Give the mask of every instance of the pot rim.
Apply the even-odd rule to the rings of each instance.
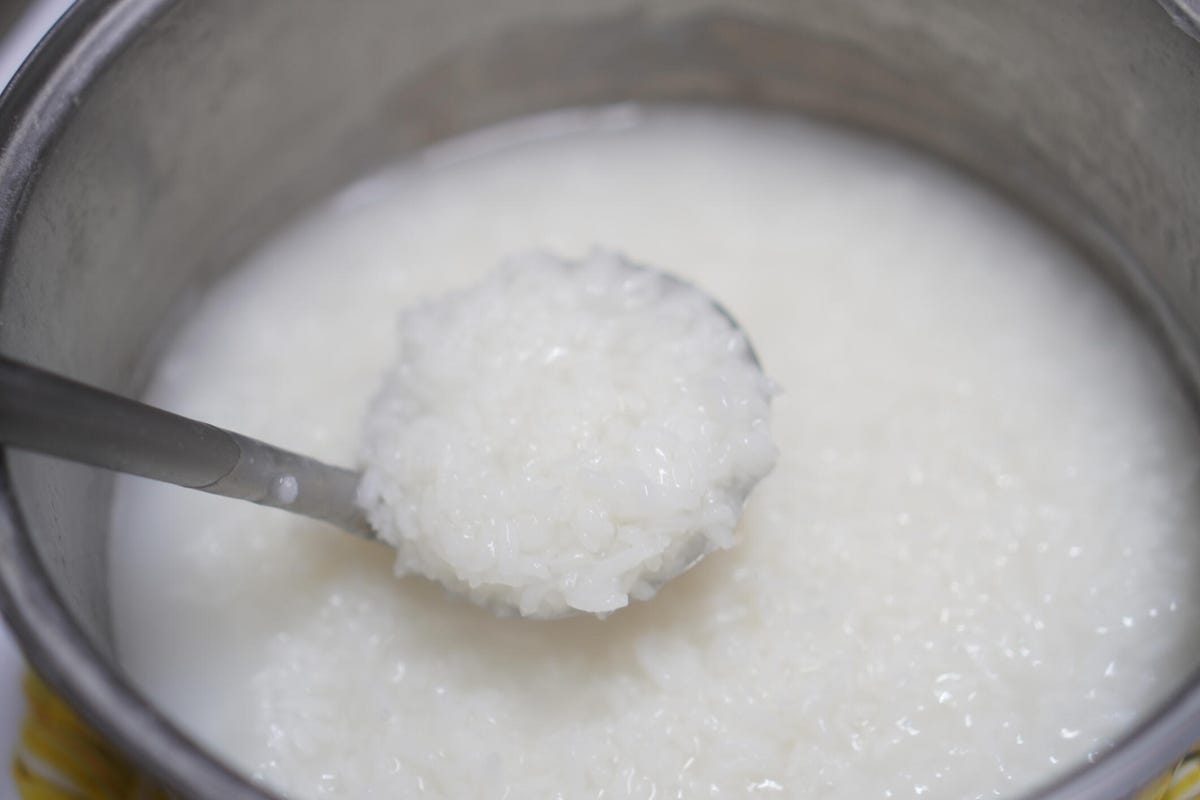
[[[277,796],[236,773],[160,713],[116,669],[107,663],[69,612],[38,555],[12,484],[7,450],[0,447],[0,609],[31,667],[63,696],[78,713],[143,769],[180,797],[240,800],[277,800]],[[27,191],[37,177],[42,156],[49,151],[72,116],[76,101],[123,50],[126,44],[171,7],[176,0],[77,0],[62,16],[24,62],[0,97],[0,259],[6,259]]]
[[[64,604],[41,560],[12,485],[7,451],[0,447],[0,608],[31,666],[89,722],[147,772],[180,796],[229,800],[279,800],[278,796],[229,767],[165,717],[100,654]],[[0,97],[0,280],[28,189],[36,179],[41,161],[72,117],[76,102],[130,41],[180,0],[77,0],[22,65]],[[1200,669],[1161,706],[1121,738],[1093,764],[1081,764],[1052,783],[1023,796],[1023,800],[1076,800],[1130,797],[1156,777],[1200,737]]]

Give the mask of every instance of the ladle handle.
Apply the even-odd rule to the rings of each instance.
[[[0,439],[5,445],[270,506],[326,521],[364,538],[375,538],[355,500],[358,478],[355,472],[323,463],[226,430],[104,391],[0,355]]]

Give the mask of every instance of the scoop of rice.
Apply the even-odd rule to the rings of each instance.
[[[755,362],[746,339],[704,293],[669,276],[631,264],[612,253],[596,252],[580,262],[566,262],[540,253],[513,258],[476,287],[406,311],[400,318],[398,355],[367,419],[360,499],[381,538],[397,547],[396,573],[420,573],[496,612],[550,619],[578,611],[603,615],[654,594],[660,585],[714,549],[731,547],[743,504],[753,486],[773,468],[776,455],[767,424],[772,385]]]

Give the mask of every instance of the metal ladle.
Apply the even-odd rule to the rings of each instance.
[[[379,538],[355,500],[360,473],[322,462],[207,423],[201,422],[69,379],[0,354],[0,442],[13,447],[268,506],[327,522],[353,535],[373,541]],[[761,369],[758,356],[741,326],[724,306],[712,299],[713,306],[745,338],[748,358]],[[683,288],[694,286],[671,274],[652,270]],[[706,554],[702,550],[679,572],[688,570]]]
[[[0,442],[13,447],[281,509],[333,524],[344,531],[366,540],[378,540],[378,535],[355,500],[360,474],[235,433],[69,379],[11,358],[0,356]],[[655,588],[691,568],[709,552],[698,539],[678,571],[663,577]],[[568,610],[543,617],[555,619],[577,615],[578,611]]]
[[[355,501],[359,474],[257,440],[89,386],[5,356],[0,356],[0,441],[9,446],[286,510],[332,524],[351,534],[373,540],[377,536]]]

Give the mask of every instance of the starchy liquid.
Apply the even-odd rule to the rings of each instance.
[[[746,329],[766,370],[782,387],[771,413],[780,462],[748,499],[737,544],[608,619],[502,620],[422,579],[394,577],[392,552],[285,513],[123,477],[116,493],[111,561],[118,650],[130,676],[183,726],[243,770],[296,797],[691,798],[761,796],[794,798],[1011,797],[1104,751],[1192,668],[1200,641],[1199,441],[1191,413],[1154,347],[1117,298],[1067,246],[996,197],[943,166],[888,142],[803,120],[710,110],[617,108],[529,120],[439,146],[348,191],[279,235],[213,289],[171,345],[148,392],[149,401],[340,464],[355,465],[365,413],[392,359],[398,309],[476,282],[507,254],[538,248],[576,259],[598,244],[676,273],[714,295]]]

